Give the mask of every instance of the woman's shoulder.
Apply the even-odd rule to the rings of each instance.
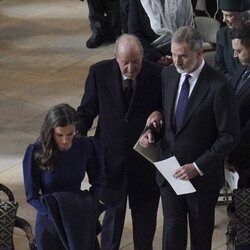
[[[40,150],[42,146],[40,142],[36,141],[36,142],[29,144],[26,150],[26,152],[32,152]]]

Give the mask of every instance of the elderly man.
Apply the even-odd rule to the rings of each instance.
[[[95,135],[104,145],[107,151],[107,177],[105,190],[102,196],[102,200],[107,207],[102,226],[101,245],[101,250],[118,250],[119,248],[125,217],[127,198],[128,196],[131,210],[133,228],[134,248],[138,250],[152,250],[152,244],[156,226],[156,220],[159,197],[159,190],[155,180],[155,167],[133,150],[133,146],[140,136],[144,128],[145,122],[150,113],[161,106],[161,67],[143,60],[143,50],[140,41],[133,35],[124,34],[116,41],[115,55],[115,59],[103,61],[91,66],[85,87],[85,92],[78,110],[81,121],[79,129],[82,134],[86,134],[90,128],[95,117],[99,116],[97,127]]]
[[[171,43],[171,49],[174,65],[166,68],[162,72],[162,98],[163,112],[156,111],[151,114],[147,122],[150,127],[140,139],[141,144],[146,147],[154,141],[152,130],[163,130],[164,135],[161,141],[162,149],[161,158],[164,159],[175,156],[181,165],[174,174],[179,180],[190,180],[196,189],[195,193],[180,195],[178,196],[160,173],[158,173],[157,180],[160,190],[162,200],[164,217],[163,250],[187,250],[187,226],[189,221],[192,250],[211,250],[215,207],[220,189],[224,182],[224,157],[232,151],[239,137],[239,119],[232,88],[223,75],[207,64],[203,59],[202,42],[201,34],[192,26],[186,26],[178,29],[173,35]],[[160,128],[163,122],[165,128]],[[156,128],[152,129],[152,123]]]

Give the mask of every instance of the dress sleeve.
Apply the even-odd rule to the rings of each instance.
[[[89,182],[91,186],[90,188],[90,192],[98,199],[99,199],[105,185],[105,168],[106,164],[104,152],[104,148],[103,147],[98,140],[92,137],[88,137],[89,141],[88,158],[86,171],[89,179]]]
[[[47,213],[47,210],[45,206],[41,203],[40,198],[41,194],[40,193],[41,185],[40,176],[40,172],[37,165],[35,163],[33,159],[34,149],[34,144],[30,144],[27,149],[24,156],[23,163],[23,173],[25,190],[27,201],[30,205],[34,207],[37,211],[44,215],[48,214]]]

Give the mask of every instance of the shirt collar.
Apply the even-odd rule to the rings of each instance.
[[[197,79],[199,75],[205,64],[205,62],[203,58],[202,62],[198,68],[194,71],[190,73],[182,73],[181,75],[182,77],[186,75],[187,74],[189,74],[192,78],[193,79]]]

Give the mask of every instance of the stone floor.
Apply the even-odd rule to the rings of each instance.
[[[113,45],[109,44],[93,50],[87,49],[85,43],[90,34],[88,19],[87,3],[77,0],[0,0],[0,182],[11,188],[19,204],[18,215],[25,218],[34,226],[35,211],[25,202],[22,175],[22,159],[26,146],[37,138],[41,123],[48,108],[52,105],[66,102],[77,108],[82,95],[84,81],[90,64],[113,56]],[[225,215],[225,206],[218,206],[216,210],[216,224],[213,242],[213,249],[222,250],[226,249],[225,231],[227,222]],[[130,216],[128,212],[122,240],[121,249],[131,250],[133,247]],[[22,230],[15,230],[15,240],[16,250],[28,250],[27,243]],[[154,244],[154,250],[161,250],[162,218],[161,208],[159,208],[158,224]]]

